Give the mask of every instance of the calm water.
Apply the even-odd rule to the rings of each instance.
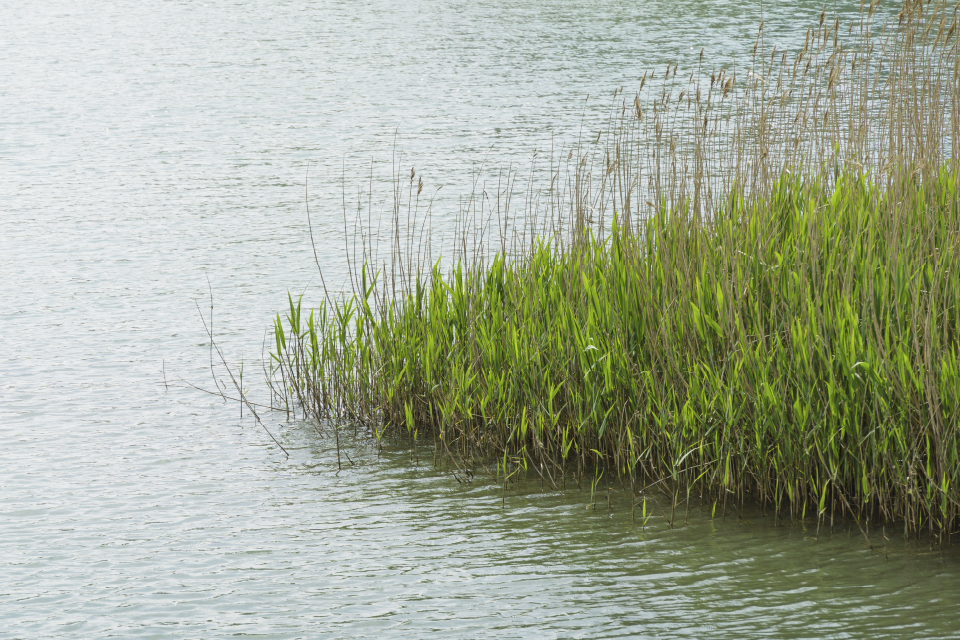
[[[690,60],[703,48],[708,59],[727,63],[751,48],[761,12],[753,2],[228,2],[3,2],[0,23],[0,638],[436,637],[960,637],[960,554],[891,538],[885,555],[868,550],[856,534],[774,526],[769,517],[715,519],[695,508],[686,526],[671,531],[657,511],[644,531],[633,524],[622,492],[588,510],[589,492],[546,493],[534,484],[502,494],[486,480],[462,487],[449,475],[413,465],[402,447],[381,454],[362,441],[350,445],[355,464],[337,475],[330,443],[276,415],[268,423],[291,453],[289,460],[237,409],[180,382],[211,386],[207,343],[196,305],[209,312],[208,279],[215,297],[214,327],[231,360],[245,360],[253,391],[264,328],[291,288],[315,300],[317,283],[305,223],[302,180],[309,161],[320,254],[329,279],[343,278],[341,178],[352,195],[359,184],[384,197],[395,133],[404,152],[403,171],[414,165],[436,197],[437,227],[450,223],[475,167],[526,163],[534,150],[598,127],[614,87],[635,88],[644,71]],[[807,2],[766,6],[769,43],[793,45],[820,6]]]

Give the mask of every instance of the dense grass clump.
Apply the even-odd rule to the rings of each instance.
[[[465,471],[495,459],[502,477],[521,469],[537,471],[551,486],[596,469],[644,484],[667,479],[675,501],[692,493],[723,503],[759,500],[796,516],[831,518],[835,512],[903,524],[904,531],[949,533],[960,521],[960,178],[952,148],[958,138],[955,18],[919,3],[906,5],[879,61],[868,35],[850,53],[837,39],[838,27],[823,19],[807,36],[824,81],[804,79],[806,46],[783,83],[786,55],[780,66],[759,64],[754,86],[731,98],[733,75],[710,74],[717,100],[686,97],[695,126],[676,124],[665,140],[664,118],[681,118],[664,91],[651,109],[625,102],[598,171],[581,145],[566,180],[552,177],[545,211],[533,211],[511,235],[497,208],[498,241],[490,251],[477,236],[454,253],[452,261],[431,263],[396,241],[389,265],[361,258],[352,292],[329,298],[305,319],[297,302],[275,326],[277,389],[312,419],[338,418],[368,425],[378,437],[388,429],[434,438],[438,450]],[[823,112],[833,117],[833,147],[824,144]],[[775,110],[768,94],[778,73],[780,79]],[[718,157],[716,149],[735,149],[735,156]]]

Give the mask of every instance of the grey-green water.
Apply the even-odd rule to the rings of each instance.
[[[214,328],[233,361],[246,360],[246,381],[257,394],[262,333],[291,288],[316,299],[317,284],[303,207],[303,174],[309,160],[321,262],[333,282],[343,278],[341,175],[352,195],[373,169],[374,192],[385,196],[394,134],[431,191],[442,185],[435,204],[437,230],[448,230],[474,166],[525,165],[534,150],[601,126],[601,106],[615,87],[635,88],[644,72],[698,55],[727,64],[750,50],[762,12],[759,2],[283,2],[147,2],[2,2],[0,25],[0,638],[439,637],[960,637],[960,556],[888,534],[886,554],[870,551],[854,529],[825,533],[754,514],[710,519],[709,510],[691,509],[689,524],[671,530],[657,511],[643,531],[634,524],[622,491],[588,509],[589,492],[543,493],[536,482],[502,491],[483,478],[462,487],[449,473],[412,465],[402,446],[378,452],[364,441],[349,444],[355,462],[337,476],[331,443],[277,414],[268,423],[291,453],[289,460],[234,406],[193,390],[180,380],[211,386],[207,343],[195,304],[207,311],[207,275],[215,295]],[[794,47],[819,4],[764,3],[768,43]]]

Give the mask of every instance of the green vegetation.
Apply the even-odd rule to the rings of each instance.
[[[849,31],[855,45],[843,45],[839,22],[822,17],[795,58],[763,49],[762,32],[745,81],[733,73],[695,71],[686,85],[668,68],[652,104],[622,100],[613,113],[605,144],[580,143],[550,168],[550,187],[531,194],[514,228],[506,222],[507,205],[469,211],[457,243],[447,262],[429,262],[415,235],[417,211],[396,196],[391,261],[381,263],[366,249],[357,260],[353,291],[328,298],[306,318],[293,298],[286,319],[276,318],[273,390],[319,424],[332,419],[367,425],[379,437],[389,429],[435,440],[437,451],[465,471],[496,459],[501,479],[525,469],[557,487],[569,475],[608,473],[638,488],[654,482],[672,492],[673,505],[694,495],[722,505],[756,499],[794,517],[832,518],[834,513],[947,535],[960,521],[960,186],[956,148],[960,141],[956,17],[951,7],[909,3],[881,38],[871,35],[871,7]],[[494,248],[486,238],[495,224]]]

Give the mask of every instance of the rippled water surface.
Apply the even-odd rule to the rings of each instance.
[[[208,345],[196,307],[208,314],[213,290],[215,331],[232,361],[245,361],[245,384],[259,393],[256,369],[264,329],[291,289],[316,298],[317,283],[304,212],[304,173],[309,162],[320,261],[333,281],[343,277],[341,197],[361,185],[383,198],[395,141],[435,195],[436,226],[443,232],[478,165],[524,165],[534,150],[597,128],[614,87],[635,89],[643,72],[698,55],[728,65],[751,48],[761,14],[754,2],[299,2],[3,2],[0,22],[0,638],[437,637],[960,637],[960,558],[954,547],[941,551],[875,530],[871,552],[857,531],[818,532],[753,514],[711,519],[709,509],[693,508],[684,526],[672,530],[656,508],[645,529],[633,522],[627,499],[617,487],[590,509],[590,491],[542,492],[536,483],[505,492],[484,479],[462,486],[423,450],[418,467],[403,446],[389,446],[381,453],[361,438],[348,444],[354,463],[337,475],[335,451],[309,428],[272,415],[269,425],[290,453],[289,459],[236,407],[185,385],[211,386]],[[795,46],[820,5],[787,2],[765,7],[767,45]]]

